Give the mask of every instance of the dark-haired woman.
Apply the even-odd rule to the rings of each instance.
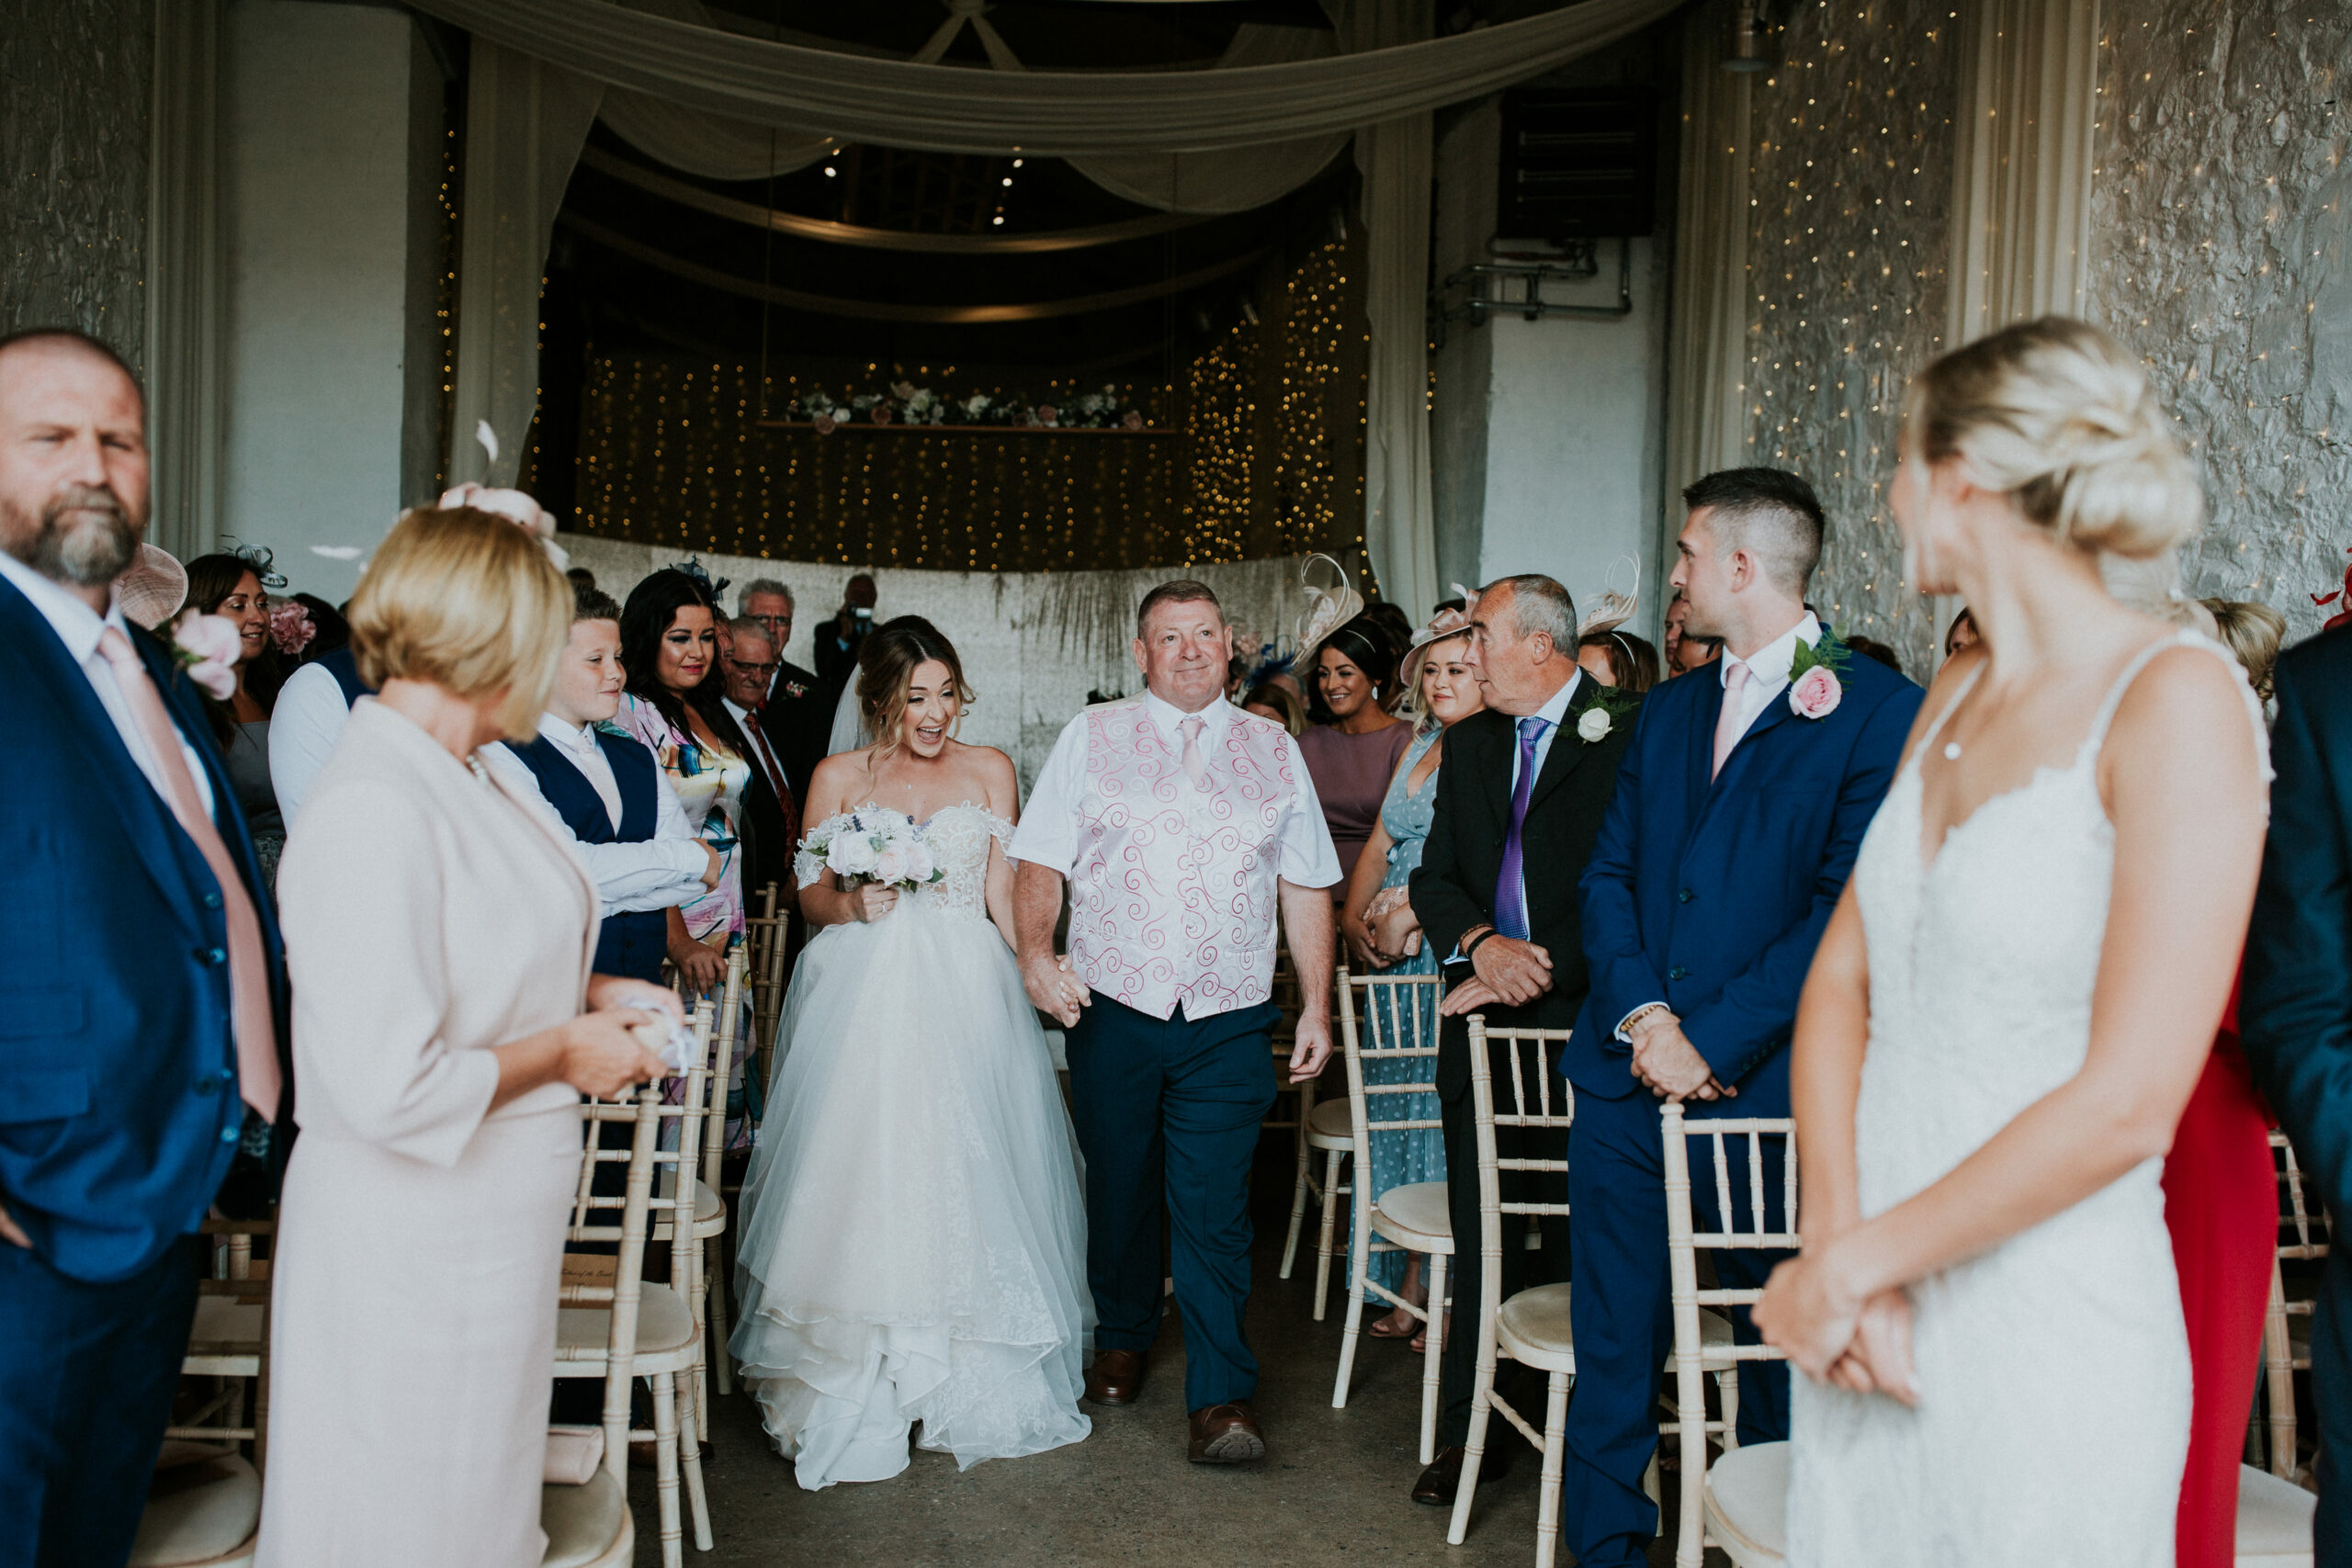
[[[1577,664],[1597,682],[1629,695],[1648,692],[1661,681],[1659,650],[1640,636],[1614,628],[1589,633],[1579,639]]]
[[[722,704],[723,687],[717,672],[718,613],[711,591],[687,572],[666,569],[648,576],[631,592],[621,616],[621,658],[628,682],[616,722],[651,750],[672,782],[689,821],[723,859],[719,878],[706,894],[671,911],[670,956],[688,994],[701,995],[723,977],[727,943],[744,930],[740,840],[744,795],[752,775],[748,748]]]
[[[287,832],[269,774],[268,744],[271,711],[283,677],[269,642],[269,602],[254,565],[236,554],[218,553],[197,558],[187,565],[189,610],[229,619],[240,632],[240,654],[234,668],[236,688],[226,701],[204,700],[234,793],[246,818],[266,883],[274,888]]]
[[[1299,739],[1299,750],[1314,784],[1343,874],[1332,889],[1335,903],[1344,898],[1349,874],[1375,827],[1388,784],[1412,739],[1411,728],[1388,712],[1386,700],[1395,682],[1396,655],[1381,624],[1362,614],[1333,630],[1315,649],[1309,675],[1332,721],[1308,729]]]
[[[908,1467],[910,1427],[919,1423],[922,1448],[954,1454],[960,1467],[1079,1442],[1091,1428],[1078,1408],[1084,1343],[1092,1327],[1076,1142],[1041,1030],[1012,956],[1012,871],[1003,851],[1019,812],[1015,771],[1004,753],[954,739],[969,692],[953,646],[925,621],[902,616],[865,636],[854,688],[872,744],[827,758],[814,772],[806,805],[809,829],[796,868],[800,907],[813,931],[786,992],[768,1109],[742,1190],[737,1278],[741,1311],[729,1347],[801,1488],[889,1478]]]

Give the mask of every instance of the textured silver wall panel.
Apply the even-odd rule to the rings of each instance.
[[[115,344],[136,366],[142,364],[144,245],[148,193],[150,93],[153,22],[152,0],[9,0],[0,33],[0,328],[52,321],[82,327]]]

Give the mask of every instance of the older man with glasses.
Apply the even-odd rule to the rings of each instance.
[[[745,797],[747,874],[746,892],[754,901],[768,882],[775,883],[780,897],[788,898],[791,887],[791,855],[798,837],[797,794],[782,761],[780,750],[767,732],[768,693],[780,663],[775,643],[761,620],[746,616],[729,623],[728,648],[721,660],[725,706],[746,738],[754,773]]]
[[[780,762],[796,800],[804,797],[817,764],[826,755],[834,704],[822,694],[820,676],[786,660],[795,627],[795,597],[782,581],[762,577],[745,584],[737,592],[738,620],[755,622],[765,630],[773,645],[775,663],[768,679],[764,705],[761,709],[763,726]]]

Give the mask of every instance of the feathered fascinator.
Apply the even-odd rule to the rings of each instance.
[[[688,577],[703,586],[716,604],[731,580],[722,578],[714,580],[696,556],[682,562],[672,563],[670,569]]]
[[[1476,595],[1458,582],[1453,585],[1454,595],[1463,601],[1463,609],[1440,609],[1425,626],[1416,632],[1406,651],[1408,659],[1419,649],[1433,643],[1466,634],[1470,630],[1475,611]]]
[[[285,575],[274,569],[273,553],[266,546],[250,545],[232,546],[230,552],[245,564],[254,573],[260,587],[272,592],[286,589],[288,581]]]
[[[1641,572],[1639,562],[1631,556],[1623,556],[1613,562],[1604,581],[1604,588],[1579,621],[1578,638],[1613,631],[1633,616],[1638,606],[1638,592]],[[1631,585],[1622,592],[1615,587],[1614,581],[1621,567],[1631,568]]]
[[[1300,652],[1311,651],[1335,630],[1362,613],[1364,602],[1338,561],[1326,554],[1309,555],[1302,569],[1301,588],[1309,600],[1296,625],[1295,646]],[[1317,584],[1317,563],[1328,569],[1331,582]]]

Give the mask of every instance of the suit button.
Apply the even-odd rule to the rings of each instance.
[[[217,892],[208,892],[203,896],[202,902],[204,907],[212,909],[217,909],[220,908],[222,902],[220,895]]]
[[[1671,968],[1668,975],[1669,980],[1678,982],[1686,978],[1688,974],[1687,967],[1678,965]]]
[[[217,947],[198,950],[197,955],[199,961],[209,965],[219,966],[226,963],[227,957],[225,950]]]
[[[1679,890],[1677,895],[1679,902],[1686,904],[1693,900],[1695,894],[1691,889],[1686,887]]]
[[[240,1140],[242,1134],[242,1123],[225,1127],[221,1130],[220,1141],[227,1145],[236,1144]]]

